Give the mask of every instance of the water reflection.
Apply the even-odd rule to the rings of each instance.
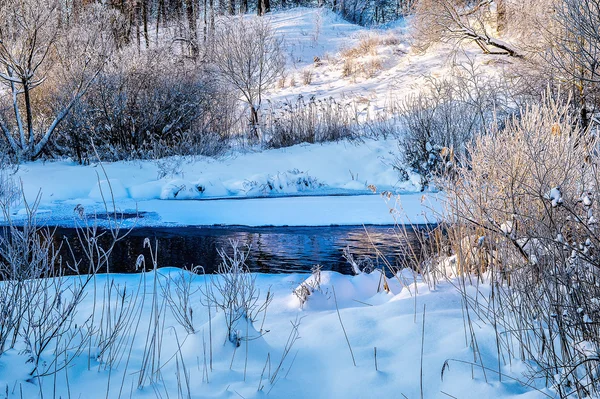
[[[236,241],[243,246],[250,246],[251,251],[247,266],[253,271],[268,273],[283,273],[309,271],[316,263],[322,265],[324,270],[332,270],[347,274],[353,273],[351,267],[343,257],[343,249],[348,245],[355,257],[367,256],[371,257],[375,265],[381,265],[383,257],[393,265],[405,264],[408,259],[415,256],[408,244],[419,250],[418,231],[411,231],[406,235],[400,234],[391,226],[346,226],[342,227],[278,227],[260,228],[238,227],[139,228],[134,230],[115,247],[110,264],[110,271],[124,273],[135,271],[135,264],[139,254],[144,254],[149,265],[150,251],[143,248],[144,238],[150,238],[151,242],[158,245],[158,263],[160,267],[166,266],[187,267],[202,265],[208,273],[214,273],[220,261],[217,250],[225,247],[229,253],[231,248],[230,241]],[[54,236],[58,239],[68,239],[77,255],[82,256],[75,229],[59,228]],[[66,248],[62,248],[65,259],[69,258]],[[382,257],[374,256],[379,252]]]

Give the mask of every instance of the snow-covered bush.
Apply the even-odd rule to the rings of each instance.
[[[598,65],[600,61],[600,33],[597,28],[600,23],[600,2],[596,0],[562,0],[551,15],[550,27],[543,29],[547,32],[544,36],[547,51],[539,53],[544,54],[545,61],[558,71],[562,85],[570,85],[573,89],[573,97],[574,103],[579,109],[582,123],[587,124],[596,116],[600,105],[600,78],[598,74]]]
[[[89,275],[69,281],[63,274],[66,268],[77,269],[79,263],[63,262],[59,254],[60,247],[54,239],[54,233],[50,228],[39,225],[36,215],[39,197],[33,202],[26,204],[26,214],[20,226],[13,224],[10,198],[0,200],[0,210],[6,224],[0,229],[0,357],[8,350],[17,348],[30,366],[29,374],[31,378],[52,374],[68,366],[72,359],[82,353],[90,339],[93,329],[87,321],[78,325],[76,321],[77,307],[83,299],[85,289],[92,279],[95,269],[91,269]]]
[[[326,186],[318,180],[318,179],[308,174],[297,169],[293,169],[285,172],[274,175],[267,174],[254,176],[254,177],[242,183],[243,190],[247,196],[265,196],[273,194],[288,194],[313,190]]]
[[[205,188],[202,184],[198,183],[191,183],[181,179],[175,179],[170,181],[164,185],[161,191],[160,198],[163,199],[197,199],[201,197],[205,190]]]
[[[509,103],[515,99],[502,85],[484,77],[480,71],[471,64],[455,69],[451,77],[443,79],[428,78],[428,83],[420,92],[408,96],[399,102],[397,106],[403,131],[399,143],[401,161],[423,177],[423,186],[427,185],[432,177],[448,171],[457,162],[468,157],[467,147],[476,136],[489,132],[495,124],[502,124],[504,119],[512,112]]]
[[[240,326],[239,323],[243,321],[250,324],[256,322],[261,315],[265,315],[268,307],[273,298],[270,292],[267,292],[266,297],[261,300],[260,291],[256,285],[256,275],[251,273],[246,265],[246,261],[249,255],[249,250],[245,251],[239,247],[237,242],[232,242],[232,256],[224,250],[218,250],[222,260],[218,268],[218,276],[211,276],[210,283],[203,293],[209,306],[213,305],[224,313],[227,335],[227,339],[238,348],[242,341],[250,338],[237,330],[248,331],[248,326]]]
[[[189,334],[194,334],[196,330],[194,323],[194,316],[191,298],[198,290],[193,288],[195,274],[193,269],[190,271],[183,269],[174,275],[168,275],[164,284],[161,284],[161,291],[174,318],[184,329]]]
[[[27,369],[28,377],[32,380],[56,374],[68,367],[85,352],[109,367],[128,349],[127,342],[122,340],[122,335],[129,331],[135,318],[137,295],[131,296],[123,286],[108,283],[97,286],[96,275],[100,270],[108,272],[109,260],[115,245],[124,235],[120,233],[120,222],[117,216],[106,209],[109,227],[101,233],[95,220],[88,220],[82,206],[78,205],[73,212],[78,235],[74,241],[57,237],[55,229],[42,225],[38,218],[38,211],[41,195],[29,202],[10,178],[0,175],[0,209],[3,221],[0,232],[0,357],[9,351],[18,353]],[[22,198],[25,209],[15,221],[11,207],[17,198]],[[94,291],[93,306],[82,313],[80,307],[90,288]],[[105,198],[113,196],[112,189],[104,189]]]
[[[499,356],[518,357],[528,361],[531,379],[539,379],[556,390],[560,397],[586,397],[598,395],[600,388],[600,378],[598,373],[600,346],[600,309],[598,305],[600,296],[600,232],[597,218],[600,211],[600,180],[597,131],[589,129],[581,129],[574,118],[570,105],[547,99],[543,105],[530,106],[503,129],[493,129],[489,135],[479,137],[469,146],[470,160],[457,166],[456,177],[442,184],[446,191],[453,250],[462,272],[487,272],[492,281],[491,291],[485,302],[473,301],[467,306],[492,323],[497,330]],[[465,294],[470,298],[474,293],[464,286]]]
[[[321,289],[321,265],[314,265],[311,270],[311,276],[305,281],[304,281],[297,287],[293,290],[293,294],[298,298],[301,309],[308,300],[310,296],[317,292],[326,296],[329,293],[324,293]]]
[[[4,0],[0,4],[0,61],[3,71],[0,75],[0,137],[14,161],[34,160],[53,152],[51,146],[57,134],[57,130],[66,115],[74,111],[73,107],[86,92],[114,50],[114,44],[110,32],[111,20],[117,16],[109,7],[99,4],[91,4],[66,18],[61,5],[53,0],[20,1]]]
[[[405,98],[401,105],[401,118],[405,133],[400,139],[399,144],[402,161],[414,171],[421,175],[423,187],[427,185],[432,177],[445,172],[447,162],[452,162],[454,156],[464,155],[465,145],[472,140],[477,128],[478,117],[473,108],[466,104],[451,98],[441,98],[435,94],[419,93]]]
[[[61,123],[59,143],[68,154],[82,163],[94,156],[91,143],[95,146],[102,160],[113,160],[139,158],[156,158],[176,154],[193,154],[198,153],[213,155],[223,148],[223,136],[228,124],[222,101],[227,97],[219,92],[216,86],[193,64],[172,55],[166,47],[144,51],[141,55],[127,51],[114,58],[100,75],[85,97],[76,105],[76,109]]]
[[[183,169],[184,157],[179,156],[160,158],[155,161],[158,170],[157,173],[157,179],[161,179],[167,177],[173,178],[178,175],[182,175]]]

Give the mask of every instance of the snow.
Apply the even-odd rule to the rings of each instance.
[[[81,205],[88,214],[105,212],[105,203],[111,211],[113,198],[118,210],[129,214],[140,212],[144,217],[137,221],[138,225],[199,225],[298,226],[384,224],[394,224],[390,209],[398,203],[407,212],[406,219],[399,215],[400,220],[422,223],[435,221],[435,212],[439,210],[439,203],[435,193],[419,193],[419,176],[411,173],[408,181],[400,181],[397,173],[391,166],[397,155],[396,140],[368,140],[361,141],[344,141],[314,145],[303,144],[281,149],[242,153],[232,152],[218,159],[203,157],[175,157],[158,161],[134,161],[97,164],[83,166],[67,161],[26,163],[20,166],[12,178],[21,182],[28,202],[32,203],[37,196],[41,195],[38,211],[51,224],[69,225],[73,223],[73,209]],[[371,191],[390,192],[399,196],[389,200]],[[15,216],[25,216],[25,203],[13,209]]]
[[[131,326],[123,331],[119,365],[109,371],[105,366],[109,355],[106,351],[100,357],[100,347],[94,344],[75,357],[67,368],[39,380],[27,382],[32,365],[27,362],[28,354],[18,348],[9,350],[0,357],[0,387],[7,386],[8,398],[32,397],[57,397],[114,398],[118,397],[145,398],[168,392],[173,398],[178,391],[191,398],[281,397],[292,398],[361,398],[384,397],[421,397],[421,372],[424,398],[444,397],[443,392],[454,397],[537,398],[543,395],[504,378],[501,383],[493,372],[488,371],[486,380],[480,369],[453,360],[472,362],[473,354],[466,344],[460,294],[449,284],[445,283],[432,290],[418,278],[415,282],[411,272],[405,272],[387,281],[389,293],[381,289],[381,274],[377,271],[367,275],[345,276],[332,272],[321,272],[319,288],[302,307],[293,290],[314,276],[302,274],[286,275],[256,275],[256,283],[263,301],[268,290],[274,296],[265,318],[251,324],[242,321],[237,327],[242,337],[250,336],[253,340],[242,339],[238,348],[228,341],[223,314],[212,309],[210,322],[207,308],[201,304],[201,292],[210,277],[196,276],[168,267],[157,272],[158,302],[168,279],[191,282],[191,303],[195,333],[187,334],[168,308],[162,313],[160,356],[160,378],[152,384],[147,379],[139,389],[138,382],[146,342],[154,288],[153,271],[146,274],[98,276],[94,281],[100,294],[104,285],[112,281],[117,289],[130,288],[125,300],[133,306],[140,306],[141,300],[131,288],[143,284],[147,299],[134,318]],[[476,324],[476,334],[484,365],[496,370],[494,329],[489,325]],[[82,327],[94,308],[94,286],[90,285],[75,317]],[[274,381],[270,382],[282,357],[293,323],[297,323],[299,338],[293,345]],[[502,367],[502,373],[518,378],[525,366],[516,360]],[[355,366],[344,334],[346,334],[356,362]],[[213,359],[211,371],[209,357],[212,351]],[[44,354],[50,357],[51,348]]]
[[[561,195],[560,187],[554,187],[545,195],[545,199],[550,200],[551,202],[552,207],[556,207],[561,204],[563,203],[562,193]]]
[[[96,185],[92,189],[89,194],[89,198],[99,201],[105,200],[109,200],[111,196],[114,200],[128,198],[129,196],[127,189],[123,185],[120,180],[116,179],[110,179],[108,180],[102,180],[98,181]]]
[[[258,226],[327,226],[331,225],[394,224],[395,220],[390,213],[391,204],[379,195],[363,195],[359,196],[295,197],[264,199],[201,201],[179,201],[175,207],[162,201],[151,200],[138,203],[138,211],[149,213],[157,213],[161,219],[161,224],[176,225],[235,225]],[[407,194],[399,196],[399,204],[411,218],[406,217],[401,211],[396,218],[398,223],[412,223],[417,224],[434,223],[436,219],[435,211],[439,212],[441,206],[435,195]],[[143,220],[138,223],[147,223]]]
[[[275,12],[268,16],[275,31],[283,40],[286,51],[289,55],[288,65],[299,68],[312,64],[315,56],[322,58],[327,53],[336,53],[340,49],[358,41],[358,35],[366,30],[362,27],[349,23],[339,16],[327,9],[299,7],[289,10]]]
[[[450,77],[453,69],[464,64],[489,78],[498,77],[511,63],[503,55],[483,55],[480,48],[474,43],[465,43],[459,48],[441,44],[435,45],[425,52],[415,51],[411,46],[413,40],[409,21],[403,20],[377,28],[369,29],[355,25],[343,20],[329,10],[298,8],[292,10],[273,13],[270,17],[275,30],[284,41],[289,56],[286,84],[272,89],[263,102],[263,108],[269,106],[277,109],[298,98],[323,100],[331,98],[352,108],[360,119],[387,121],[391,118],[390,111],[396,107],[396,102],[427,87],[431,80],[438,80]],[[370,39],[377,43],[373,53],[351,52],[353,56],[345,56],[344,51],[355,49],[361,42]],[[355,73],[345,77],[344,70],[348,62],[355,66]],[[313,75],[310,84],[303,84],[303,74],[309,70]],[[314,62],[314,56],[319,58],[319,63]]]

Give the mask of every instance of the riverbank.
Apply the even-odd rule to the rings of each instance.
[[[518,378],[525,365],[515,361],[500,368],[505,375],[500,383],[496,370],[494,329],[491,325],[477,324],[478,350],[487,371],[460,362],[471,362],[474,356],[465,341],[465,321],[460,293],[450,283],[440,283],[433,287],[408,271],[386,281],[386,292],[379,273],[344,276],[331,272],[322,272],[319,277],[305,274],[277,275],[253,274],[257,296],[254,323],[240,318],[234,323],[235,340],[228,339],[226,312],[213,301],[210,312],[205,292],[223,277],[205,277],[169,268],[143,274],[117,275],[98,275],[83,289],[80,301],[57,337],[39,359],[40,369],[35,372],[27,344],[20,341],[0,357],[0,386],[6,387],[10,397],[150,398],[176,392],[182,398],[261,398],[266,397],[307,398],[370,398],[384,396],[416,398],[455,397],[537,398],[545,395],[510,380],[507,376]],[[65,306],[86,276],[55,279],[50,286],[65,289],[62,300]],[[303,304],[298,288],[309,287],[310,293]],[[258,311],[268,296],[272,299],[265,313]],[[189,325],[182,324],[182,314],[192,321]],[[41,370],[48,375],[33,378]],[[35,303],[38,294],[28,297]],[[110,319],[102,318],[112,311]]]
[[[204,157],[176,157],[155,161],[134,161],[107,163],[95,163],[86,166],[64,161],[25,163],[8,175],[16,189],[21,186],[25,201],[16,201],[11,208],[12,220],[18,222],[27,217],[28,207],[37,202],[36,214],[46,225],[75,226],[74,218],[84,214],[91,218],[99,215],[98,224],[103,225],[107,210],[125,216],[124,227],[140,226],[201,226],[224,225],[267,226],[300,226],[422,224],[435,222],[441,210],[438,194],[433,191],[420,192],[420,178],[417,174],[400,175],[393,165],[397,156],[395,140],[344,141],[315,145],[304,144],[282,149],[229,154],[217,159]]]

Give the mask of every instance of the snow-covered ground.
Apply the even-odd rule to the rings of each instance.
[[[434,212],[440,208],[433,193],[419,193],[419,176],[414,174],[406,181],[399,181],[398,173],[393,168],[398,149],[395,140],[348,141],[313,145],[305,144],[287,148],[257,152],[232,153],[217,159],[202,157],[185,158],[177,157],[155,161],[118,162],[83,166],[70,162],[27,163],[20,166],[13,177],[22,183],[29,204],[38,194],[42,197],[37,211],[50,223],[68,225],[73,222],[74,208],[80,205],[89,213],[103,212],[105,200],[112,211],[112,198],[119,210],[126,213],[139,212],[144,216],[138,220],[138,225],[282,225],[299,226],[381,224],[391,224],[397,222],[427,223],[435,220]],[[396,221],[390,213],[390,207],[406,211],[408,219],[399,214]],[[25,215],[25,203],[13,210],[16,219]],[[389,199],[378,194],[385,191],[399,195]]]
[[[298,7],[294,9],[274,12],[267,16],[270,20],[275,32],[283,39],[287,54],[289,55],[288,66],[290,71],[312,65],[315,57],[324,58],[327,53],[333,56],[341,49],[357,43],[360,35],[368,31],[368,29],[350,23],[328,9]]]
[[[303,306],[293,291],[303,284],[316,286],[314,277],[307,275],[257,275],[256,285],[263,301],[269,290],[274,297],[264,317],[261,312],[254,323],[239,322],[234,327],[241,339],[239,348],[228,340],[224,313],[213,308],[209,316],[201,290],[206,290],[205,277],[181,273],[176,269],[160,269],[157,284],[159,295],[154,299],[154,274],[97,276],[97,294],[91,284],[74,318],[72,347],[59,360],[56,374],[51,362],[53,346],[44,353],[41,370],[50,365],[50,376],[30,379],[32,364],[22,343],[0,356],[0,387],[6,387],[7,398],[29,398],[42,397],[83,398],[265,398],[375,398],[379,397],[406,398],[535,398],[544,397],[543,393],[521,386],[506,376],[522,379],[523,363],[501,364],[502,383],[494,372],[499,367],[495,355],[495,333],[491,326],[474,321],[480,352],[487,372],[459,361],[473,361],[472,351],[465,342],[466,335],[460,295],[449,283],[439,284],[434,292],[418,279],[415,286],[411,272],[389,280],[389,292],[383,291],[380,272],[350,277],[327,271],[321,274],[320,289],[313,292]],[[110,323],[100,320],[101,301],[97,302],[94,322],[90,317],[94,308],[94,298],[101,298],[103,288],[108,280],[114,278],[113,297],[127,288],[124,301],[133,311],[133,317],[125,319],[112,347],[97,340],[100,333],[111,334]],[[188,334],[174,317],[171,308],[163,303],[162,289],[169,278],[173,281],[190,281],[191,296],[188,310],[192,308],[194,333]],[[78,354],[74,346],[80,333],[85,335],[90,324],[103,325]],[[151,321],[152,307],[161,312],[158,325]],[[298,325],[297,338],[290,346],[290,339],[294,324]],[[112,313],[118,311],[118,301],[113,299]],[[63,359],[69,359],[68,367],[61,369]]]
[[[497,77],[506,69],[511,67],[513,61],[501,55],[484,55],[475,43],[464,43],[459,47],[437,44],[425,52],[416,51],[411,45],[412,40],[410,24],[403,20],[378,28],[368,29],[351,24],[328,10],[300,8],[292,10],[274,13],[269,17],[278,34],[282,37],[290,55],[285,83],[271,90],[268,97],[275,108],[300,96],[306,99],[313,97],[318,99],[333,98],[344,104],[352,104],[362,118],[389,117],[388,113],[395,102],[423,89],[431,79],[441,79],[449,77],[453,68],[464,65],[463,73],[470,69],[488,77]],[[308,71],[312,76],[311,82],[305,85],[303,77]],[[361,49],[361,44],[370,41],[375,45]],[[313,61],[318,57],[318,62]]]

